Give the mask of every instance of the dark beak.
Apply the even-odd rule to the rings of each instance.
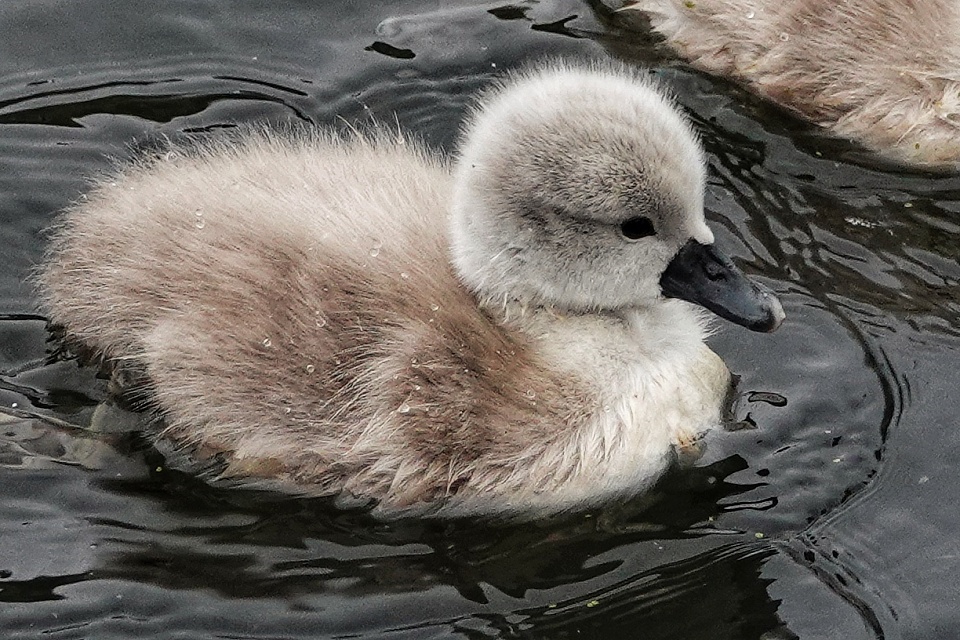
[[[690,239],[667,266],[659,281],[663,295],[698,304],[730,321],[755,331],[770,332],[779,327],[785,316],[782,306],[771,290],[748,279],[732,262],[713,245],[705,245]]]

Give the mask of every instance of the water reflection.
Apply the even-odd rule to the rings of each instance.
[[[683,638],[724,639],[769,637],[786,639],[799,637],[785,628],[777,613],[778,603],[769,596],[767,589],[772,580],[762,577],[762,565],[776,551],[769,545],[751,545],[733,544],[659,566],[654,570],[636,575],[628,581],[578,599],[521,612],[525,620],[505,627],[503,637],[554,638],[579,637],[593,638],[635,637],[639,630],[645,638]]]
[[[678,628],[701,629],[695,637],[734,638],[753,629],[765,631],[782,627],[760,571],[763,561],[776,551],[767,541],[724,542],[726,536],[707,536],[694,525],[717,514],[717,497],[734,496],[749,488],[724,481],[723,474],[744,468],[745,460],[730,459],[706,468],[679,471],[641,505],[625,525],[624,512],[529,525],[492,525],[480,522],[376,522],[363,514],[338,511],[325,501],[278,499],[276,495],[215,489],[188,476],[163,470],[163,459],[149,452],[143,462],[150,475],[125,479],[104,478],[98,481],[99,507],[76,515],[96,531],[89,569],[80,573],[4,581],[0,601],[15,602],[63,599],[61,587],[82,582],[109,584],[141,583],[173,593],[204,593],[227,599],[258,600],[269,594],[272,599],[299,603],[302,609],[321,613],[332,598],[353,611],[343,622],[359,632],[366,628],[366,612],[379,607],[386,595],[422,594],[450,586],[460,597],[443,605],[445,623],[464,630],[479,620],[509,637],[552,637],[586,633],[590,637],[607,637],[641,623],[651,637],[674,637]],[[427,627],[438,622],[409,610],[391,626]],[[494,613],[507,603],[512,611],[509,615]],[[131,500],[140,507],[134,513],[128,509]],[[676,510],[676,498],[689,506]]]
[[[72,89],[62,92],[72,96],[69,102],[42,107],[15,109],[10,107],[0,114],[0,124],[39,125],[70,127],[82,127],[81,119],[93,114],[104,115],[130,116],[158,123],[167,123],[175,119],[198,115],[221,101],[250,101],[273,102],[289,108],[299,120],[312,122],[309,116],[290,105],[286,100],[264,93],[236,89],[220,94],[207,92],[201,95],[169,94],[157,94],[147,95],[112,93],[106,97],[78,100],[73,95],[87,90]],[[252,82],[237,78],[221,78],[242,84]],[[307,94],[287,89],[291,93]]]

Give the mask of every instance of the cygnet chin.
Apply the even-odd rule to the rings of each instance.
[[[668,465],[675,447],[687,445],[718,424],[730,373],[704,344],[704,308],[753,330],[771,331],[784,319],[781,305],[769,291],[747,280],[717,248],[703,215],[704,159],[692,128],[651,81],[624,67],[554,63],[512,75],[481,96],[465,127],[461,149],[452,164],[405,138],[383,134],[343,137],[327,131],[279,135],[260,131],[178,148],[133,162],[60,217],[38,283],[44,310],[74,340],[143,375],[163,425],[156,438],[187,450],[195,459],[220,461],[216,475],[368,504],[383,516],[407,514],[535,516],[592,507],[644,491]]]

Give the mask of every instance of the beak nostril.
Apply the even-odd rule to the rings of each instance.
[[[728,271],[719,264],[710,262],[705,265],[705,271],[708,279],[712,281],[718,281],[726,279]]]

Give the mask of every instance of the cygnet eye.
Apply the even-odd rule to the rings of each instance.
[[[635,240],[650,236],[655,235],[656,231],[650,219],[646,217],[639,216],[627,220],[620,224],[620,229],[622,234],[626,239]]]

